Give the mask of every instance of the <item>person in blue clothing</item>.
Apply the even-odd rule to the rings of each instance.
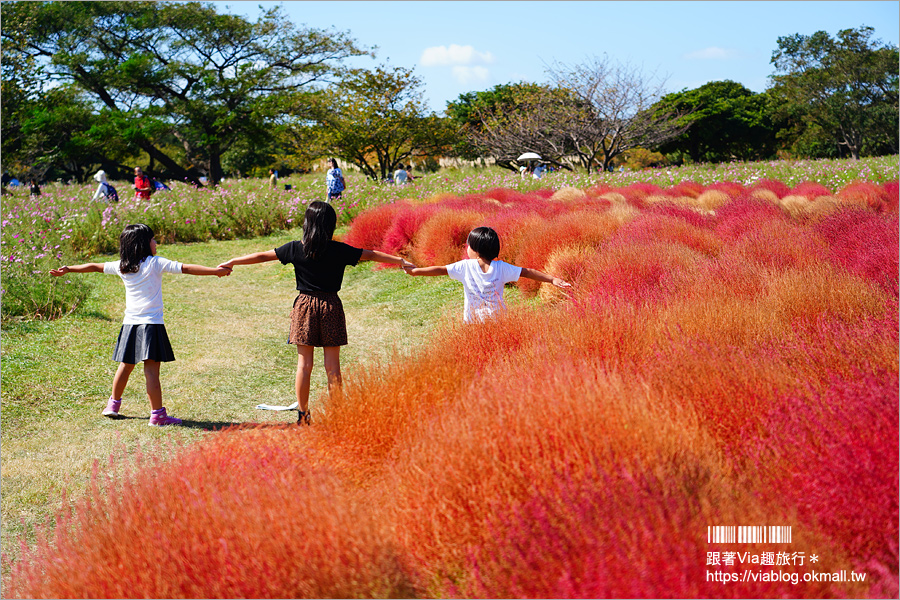
[[[334,199],[340,199],[345,188],[345,181],[341,170],[338,166],[336,159],[332,158],[329,161],[330,167],[326,175],[326,179],[327,197],[326,202],[330,202]]]

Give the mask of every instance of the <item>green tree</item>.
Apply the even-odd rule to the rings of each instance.
[[[255,23],[238,16],[218,14],[211,3],[115,2],[5,2],[2,8],[4,42],[29,59],[43,64],[51,80],[75,84],[85,91],[118,122],[125,125],[119,133],[126,142],[140,148],[171,177],[196,181],[204,173],[213,184],[222,178],[222,156],[239,142],[265,141],[284,113],[295,109],[307,92],[338,75],[342,58],[366,54],[342,33],[312,29],[296,29],[279,7],[263,12]],[[166,143],[173,138],[180,147],[178,159]]]
[[[654,107],[658,110],[683,114],[677,121],[688,127],[682,134],[656,147],[660,151],[666,154],[685,154],[694,162],[719,162],[733,160],[759,160],[775,156],[775,134],[769,112],[767,94],[756,94],[739,83],[727,80],[711,82],[693,90],[684,90],[664,96]]]
[[[771,61],[777,72],[771,76],[773,97],[779,98],[783,106],[782,117],[805,125],[798,138],[808,130],[828,136],[835,145],[845,148],[854,159],[887,148],[895,154],[898,150],[898,73],[900,61],[897,47],[872,39],[874,28],[863,26],[857,29],[840,30],[835,39],[822,30],[809,36],[798,34],[777,38],[778,49],[773,52]]]
[[[421,81],[411,69],[378,67],[372,70],[359,71],[346,78],[341,85],[328,92],[328,108],[318,115],[317,142],[322,149],[356,165],[369,177],[375,179],[386,179],[399,164],[414,156],[427,156],[442,152],[451,144],[454,138],[453,132],[447,121],[428,111],[422,98]],[[297,140],[306,140],[310,125],[306,122],[297,127]]]

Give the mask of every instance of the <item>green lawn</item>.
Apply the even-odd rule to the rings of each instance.
[[[101,417],[117,364],[110,359],[124,308],[124,292],[119,278],[94,274],[71,276],[87,278],[95,287],[89,300],[77,313],[53,322],[5,319],[2,331],[2,504],[3,552],[15,551],[15,536],[58,512],[66,489],[71,499],[88,486],[95,461],[103,472],[111,455],[120,456],[163,440],[189,442],[230,424],[289,420],[297,414],[255,410],[256,403],[291,404],[297,351],[286,343],[290,308],[295,296],[293,269],[276,262],[240,267],[228,278],[165,275],[164,281],[165,319],[177,360],[162,366],[163,398],[170,413],[184,420],[186,427],[148,428],[149,407],[140,366],[134,371],[124,397],[121,413],[128,418],[115,421]],[[458,318],[462,311],[462,285],[444,277],[411,277],[396,268],[376,268],[372,262],[346,270],[341,296],[347,313],[350,344],[341,351],[344,377],[352,377],[353,368],[373,358],[390,356],[395,348],[404,353],[417,347],[441,318]],[[261,239],[159,246],[159,255],[178,261],[212,265],[238,255],[269,249],[301,235],[298,230]],[[326,383],[320,350],[312,382],[311,405],[314,411]],[[521,301],[515,288],[506,291],[511,304]],[[117,260],[116,256],[97,256],[90,261]]]

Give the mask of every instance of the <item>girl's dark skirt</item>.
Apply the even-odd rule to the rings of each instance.
[[[113,361],[130,364],[137,364],[146,360],[161,362],[170,362],[176,360],[164,325],[160,324],[123,324],[114,350]]]
[[[347,345],[347,332],[345,315],[341,300],[336,293],[301,293],[295,301],[291,314],[291,323],[288,344],[303,345],[319,347],[327,347]]]

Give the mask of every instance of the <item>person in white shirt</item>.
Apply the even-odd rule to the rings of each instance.
[[[477,227],[469,233],[466,249],[468,259],[444,266],[405,268],[407,273],[414,276],[439,276],[446,275],[463,283],[464,289],[464,321],[468,323],[485,319],[505,309],[505,303],[503,297],[504,285],[524,277],[563,288],[572,287],[570,284],[557,277],[532,269],[513,265],[497,259],[500,252],[500,242],[498,234],[491,227]]]
[[[400,166],[393,174],[394,184],[398,185],[406,184],[408,176],[408,172],[404,169],[402,163]]]
[[[120,363],[113,381],[112,392],[103,415],[112,418],[118,418],[124,391],[131,373],[138,362],[143,362],[147,394],[151,407],[149,426],[177,425],[183,421],[168,415],[163,403],[159,375],[161,363],[174,361],[174,354],[163,322],[162,273],[227,276],[232,270],[222,266],[214,268],[191,264],[184,264],[156,256],[157,245],[153,230],[145,224],[133,224],[126,227],[120,236],[120,261],[64,266],[49,272],[56,277],[71,273],[88,273],[95,272],[118,275],[123,281],[126,293],[125,314],[112,359]]]
[[[106,174],[104,170],[100,170],[94,175],[94,179],[99,183],[98,187],[90,202],[98,200],[101,196],[105,197],[108,201],[114,202],[118,202],[119,198],[116,190],[112,185],[108,183]]]

